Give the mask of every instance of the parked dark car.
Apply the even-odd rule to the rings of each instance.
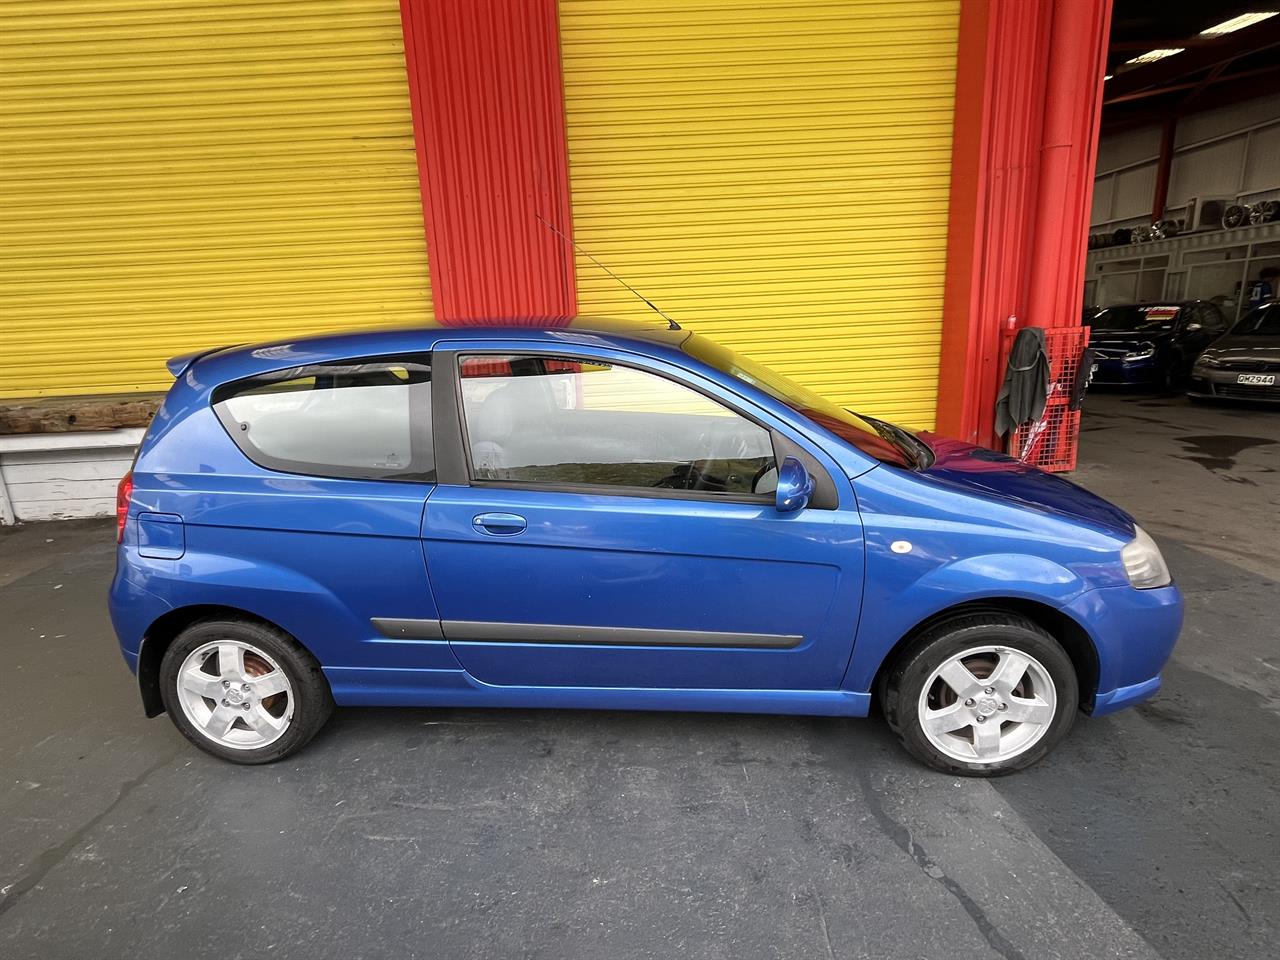
[[[1273,301],[1261,305],[1247,313],[1228,333],[1217,340],[1199,356],[1194,365],[1188,385],[1188,395],[1195,399],[1218,398],[1257,400],[1280,402],[1280,303]]]
[[[1193,301],[1113,305],[1085,315],[1084,322],[1092,328],[1090,344],[1097,353],[1093,382],[1099,384],[1124,385],[1153,385],[1175,390],[1185,383],[1195,359],[1212,341],[1226,331],[1228,322],[1217,306],[1205,301]]]

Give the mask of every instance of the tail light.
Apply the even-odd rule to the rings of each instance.
[[[132,469],[120,480],[117,490],[116,507],[117,544],[122,542],[129,510],[133,486]]]

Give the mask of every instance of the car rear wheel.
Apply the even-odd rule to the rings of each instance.
[[[882,684],[884,713],[910,753],[935,769],[966,776],[996,776],[1030,766],[1047,754],[1069,730],[1078,708],[1078,680],[1069,657],[1053,637],[1030,620],[993,611],[966,615],[929,627],[899,659]]]
[[[223,759],[242,764],[261,764],[281,759],[299,750],[314,737],[333,711],[333,701],[326,679],[314,658],[286,634],[264,624],[242,620],[208,620],[195,623],[180,634],[165,652],[160,669],[161,694],[168,714],[181,733],[200,748]]]

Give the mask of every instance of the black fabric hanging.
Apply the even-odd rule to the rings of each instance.
[[[1080,409],[1089,386],[1092,381],[1093,367],[1099,356],[1097,349],[1093,347],[1088,347],[1084,350],[1079,362],[1076,379],[1073,385],[1069,409],[1074,410]]]
[[[1015,426],[1037,420],[1044,412],[1050,379],[1050,366],[1043,329],[1036,327],[1025,327],[1018,332],[1011,350],[1003,383],[998,396],[995,421],[996,435],[1005,435]]]

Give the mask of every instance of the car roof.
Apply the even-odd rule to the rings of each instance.
[[[1114,309],[1137,308],[1181,308],[1193,303],[1199,303],[1199,300],[1175,301],[1146,301],[1111,304],[1104,307],[1094,308],[1099,312]]]
[[[416,326],[343,331],[257,343],[216,348],[175,357],[167,363],[175,378],[198,363],[200,380],[214,384],[272,370],[361,356],[381,356],[428,351],[444,340],[525,339],[561,344],[600,345],[602,341],[620,347],[638,344],[677,348],[692,334],[655,318],[655,322],[640,322],[613,318],[580,316],[572,318],[528,318],[474,319],[446,322],[433,321]]]

